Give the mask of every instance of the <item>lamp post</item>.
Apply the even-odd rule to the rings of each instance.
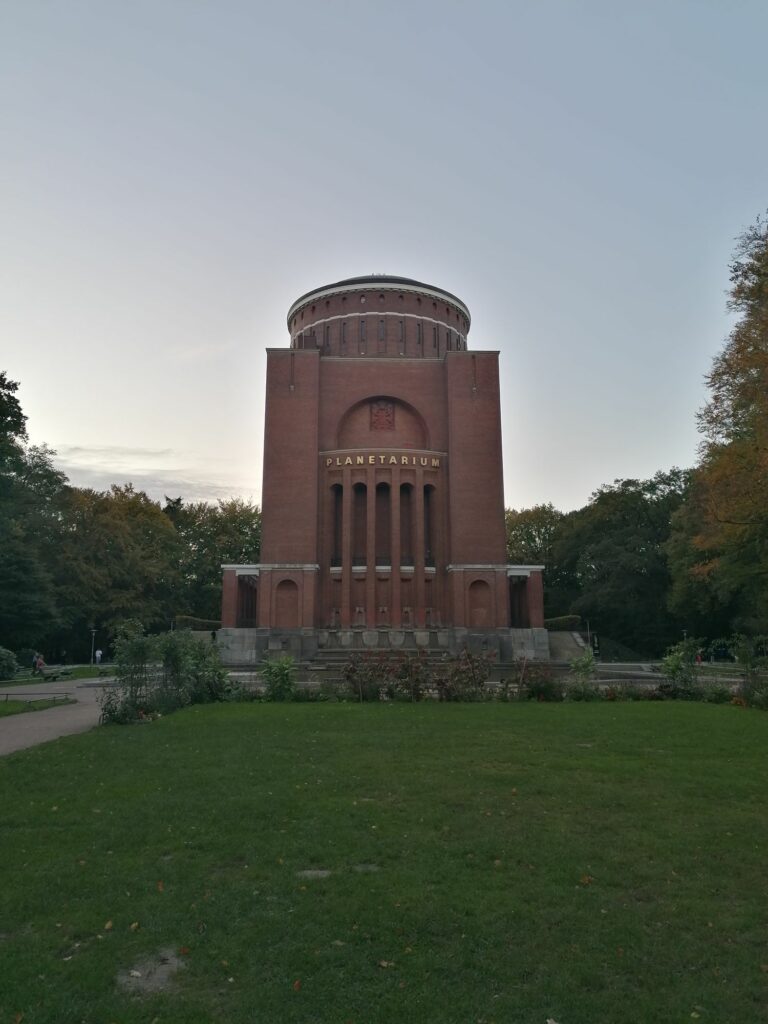
[[[95,636],[97,631],[95,627],[91,626],[90,628],[91,636],[91,654],[90,661],[91,667],[94,663]]]

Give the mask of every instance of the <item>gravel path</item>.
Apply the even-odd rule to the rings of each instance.
[[[0,693],[13,695],[12,699],[27,700],[65,693],[78,702],[44,710],[0,718],[0,756],[66,736],[87,731],[98,724],[100,713],[99,700],[104,685],[114,681],[106,678],[95,684],[89,680],[60,681],[21,686],[10,686],[0,683]]]

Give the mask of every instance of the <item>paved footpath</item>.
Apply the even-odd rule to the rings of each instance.
[[[87,731],[98,724],[100,715],[99,701],[103,685],[114,681],[104,678],[95,685],[93,681],[82,680],[34,683],[22,686],[10,686],[0,683],[0,693],[13,694],[13,699],[28,700],[56,693],[66,693],[78,702],[44,710],[8,716],[0,719],[0,756],[66,736]]]

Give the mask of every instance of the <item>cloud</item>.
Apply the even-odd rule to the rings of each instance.
[[[99,462],[129,459],[144,459],[149,461],[166,458],[175,454],[172,448],[159,449],[113,445],[115,446],[89,446],[62,444],[57,446],[57,452],[62,460],[71,461]]]
[[[214,480],[198,458],[197,465],[187,463],[182,453],[172,449],[157,449],[122,446],[88,446],[63,444],[58,446],[54,464],[68,476],[71,485],[101,491],[108,490],[113,484],[121,486],[130,483],[138,490],[145,491],[153,500],[162,501],[166,495],[170,497],[181,497],[186,501],[211,501],[236,497],[253,500],[257,489],[251,484],[243,481],[234,470],[229,480],[221,459],[217,459]]]

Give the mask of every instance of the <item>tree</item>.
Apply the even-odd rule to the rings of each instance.
[[[50,575],[43,550],[43,542],[56,527],[55,503],[66,478],[52,467],[51,452],[46,448],[27,447],[26,417],[17,398],[18,384],[8,378],[6,372],[0,371],[0,644],[16,649],[41,643],[46,633],[58,621]]]
[[[667,595],[671,584],[666,551],[673,516],[684,502],[690,474],[678,468],[665,473],[659,472],[650,480],[620,480],[595,492],[587,506],[567,516],[554,546],[554,559],[573,584],[569,606],[562,611],[578,613],[589,619],[593,628],[643,654],[660,655],[679,635],[680,623],[667,606]]]
[[[511,563],[528,564],[546,563],[551,560],[553,543],[558,530],[564,518],[564,514],[556,509],[550,502],[519,510],[505,509],[505,520],[507,539],[507,557]]]
[[[730,267],[731,292],[728,307],[740,316],[707,378],[710,398],[698,416],[702,439],[699,464],[695,472],[694,503],[677,517],[671,550],[675,573],[673,604],[679,608],[690,598],[698,608],[718,605],[728,610],[731,627],[757,632],[768,632],[768,223],[760,218],[739,239]]]
[[[121,621],[135,618],[151,631],[169,627],[173,612],[174,598],[179,586],[180,541],[173,526],[157,503],[129,484],[121,487],[113,485],[107,493],[68,487],[61,508],[61,528],[55,550],[49,551],[63,627],[55,635],[56,646],[65,646],[85,657],[91,625],[112,635]]]
[[[507,542],[507,556],[510,563],[525,564],[541,564],[545,566],[543,575],[545,614],[549,617],[567,613],[575,582],[555,557],[555,548],[566,517],[550,503],[546,503],[519,510],[505,509],[505,519]]]
[[[5,371],[0,371],[0,474],[4,474],[17,468],[23,454],[23,442],[27,440],[26,419],[16,395],[19,385],[8,378]]]
[[[165,514],[174,525],[181,543],[180,565],[181,579],[174,612],[203,620],[218,621],[221,613],[221,564],[226,563],[252,563],[258,561],[261,541],[261,513],[259,507],[239,499],[221,500],[216,505],[200,502],[183,505],[180,499],[170,499],[166,497]]]

